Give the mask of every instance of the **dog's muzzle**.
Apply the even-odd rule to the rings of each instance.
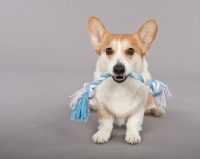
[[[121,64],[118,64],[113,67],[113,71],[115,74],[116,75],[112,76],[114,81],[118,83],[123,83],[127,78],[128,77],[123,75],[125,72],[125,66]]]

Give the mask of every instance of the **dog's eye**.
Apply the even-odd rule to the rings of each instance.
[[[127,54],[132,55],[134,54],[134,49],[133,48],[129,48],[127,51]]]
[[[111,52],[113,52],[111,48],[106,48],[106,54],[109,55],[113,53]]]

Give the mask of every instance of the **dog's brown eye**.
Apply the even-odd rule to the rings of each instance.
[[[134,49],[133,48],[129,48],[127,51],[127,54],[132,55],[134,54]]]
[[[107,56],[108,55],[112,54],[112,52],[113,52],[111,48],[107,48],[106,51]]]

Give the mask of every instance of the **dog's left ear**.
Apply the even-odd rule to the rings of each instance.
[[[148,54],[147,53],[150,47],[156,36],[156,35],[158,28],[157,24],[155,20],[151,19],[152,20],[149,20],[136,32],[137,38],[140,44],[142,49],[142,53],[144,54]]]

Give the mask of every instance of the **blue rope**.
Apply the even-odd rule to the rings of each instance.
[[[86,122],[89,116],[90,111],[89,106],[89,99],[92,99],[94,95],[94,90],[96,87],[97,86],[102,83],[102,81],[110,77],[111,75],[107,73],[102,73],[104,74],[101,74],[99,79],[96,80],[91,82],[90,84],[88,83],[84,85],[84,92],[82,92],[82,89],[74,94],[70,104],[70,106],[73,110],[71,117],[72,120],[76,120],[82,122]],[[134,78],[139,80],[143,83],[150,87],[151,92],[154,98],[155,96],[156,98],[160,103],[165,106],[165,100],[171,96],[171,94],[169,91],[165,81],[159,80],[161,81],[155,80],[153,80],[145,79],[141,74],[137,73],[130,73],[127,75],[131,78]],[[162,99],[160,99],[156,97],[160,97]],[[164,91],[164,95],[163,93]],[[162,93],[162,97],[161,95]]]
[[[85,87],[85,93],[81,95],[77,102],[77,103],[74,110],[73,111],[71,115],[71,119],[74,120],[76,120],[80,122],[86,122],[89,116],[90,111],[89,106],[89,99],[92,99],[94,95],[93,96],[94,93],[93,92],[96,86],[98,85],[104,80],[111,76],[110,74],[104,73],[105,74],[101,74],[100,79],[93,81],[89,84],[88,82],[84,87]],[[92,95],[90,95],[91,93]]]

